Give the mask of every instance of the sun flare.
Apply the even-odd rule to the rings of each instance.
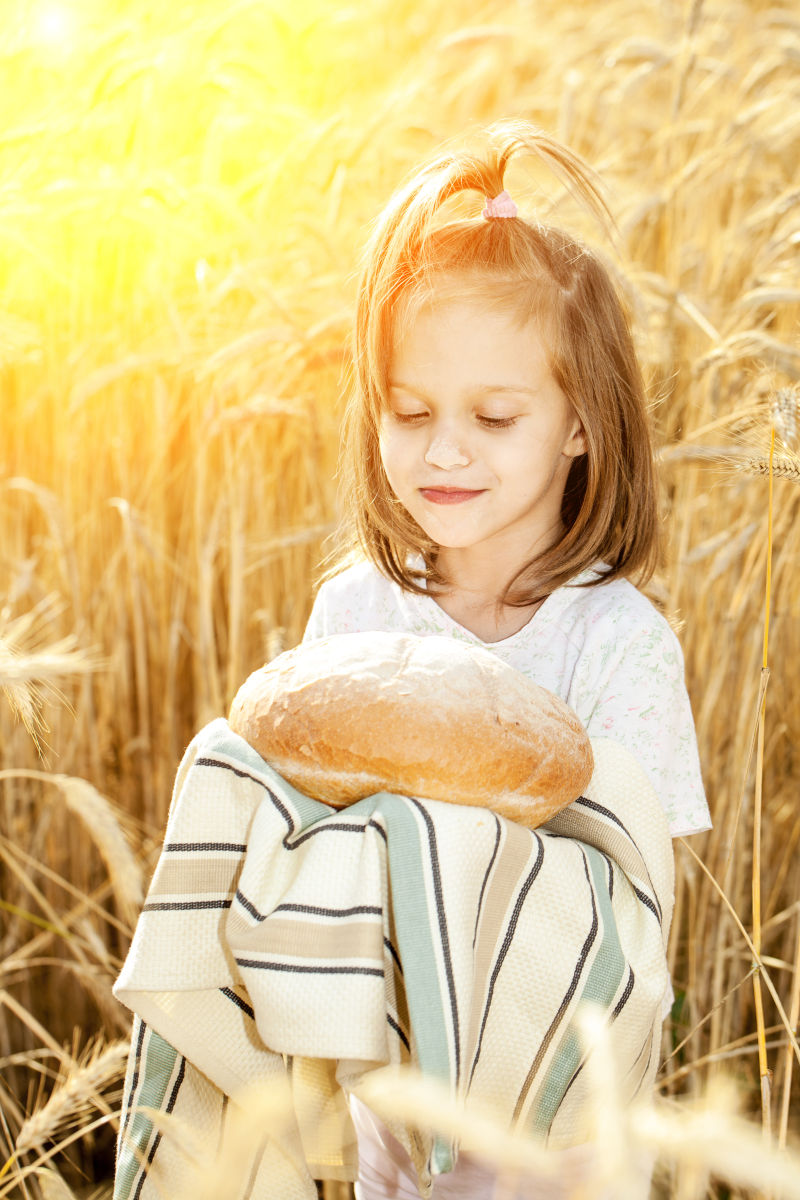
[[[78,25],[73,7],[64,4],[48,3],[41,3],[34,10],[32,24],[31,22],[33,36],[46,46],[64,50],[74,38]]]

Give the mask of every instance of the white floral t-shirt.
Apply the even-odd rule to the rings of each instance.
[[[551,594],[524,627],[503,641],[486,643],[454,620],[429,596],[406,592],[367,561],[350,567],[320,587],[302,640],[307,641],[331,635],[374,630],[455,637],[485,647],[539,685],[559,695],[575,711],[591,737],[610,737],[625,746],[645,769],[664,808],[672,836],[682,836],[710,829],[710,817],[702,783],[693,718],[684,680],[683,657],[678,640],[664,618],[630,582],[618,579],[593,587],[577,586],[594,576],[590,569]]]

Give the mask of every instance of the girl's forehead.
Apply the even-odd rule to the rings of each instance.
[[[439,395],[484,391],[521,391],[543,386],[552,374],[550,345],[544,332],[534,320],[521,325],[502,309],[485,306],[473,297],[451,296],[437,299],[421,308],[396,341],[389,362],[386,382],[390,388],[417,390]]]
[[[391,354],[393,360],[404,357],[432,344],[452,338],[463,343],[467,350],[478,343],[490,350],[494,340],[497,344],[497,354],[504,354],[509,346],[531,341],[548,346],[552,341],[550,323],[538,305],[521,302],[519,295],[498,294],[490,289],[484,292],[477,292],[470,288],[458,289],[449,288],[413,297],[398,313],[392,329]]]
[[[470,310],[501,315],[520,331],[533,325],[546,335],[551,328],[554,298],[552,288],[544,278],[527,280],[472,270],[463,272],[439,272],[404,290],[394,307],[392,322],[392,344],[395,351],[414,325],[421,319],[428,323],[433,319],[445,323]]]

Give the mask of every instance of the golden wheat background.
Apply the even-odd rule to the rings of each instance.
[[[502,117],[530,118],[586,157],[606,179],[658,429],[669,549],[654,590],[680,630],[715,830],[678,850],[677,906],[670,952],[677,996],[658,1089],[668,1112],[705,1093],[721,1073],[737,1082],[742,1106],[774,1144],[798,1138],[796,1041],[800,984],[800,441],[800,269],[800,15],[793,0],[516,0],[369,0],[340,7],[319,0],[158,3],[153,0],[5,0],[0,38],[0,382],[0,682],[8,702],[0,700],[0,1196],[106,1196],[128,1017],[110,994],[157,849],[176,765],[192,733],[226,707],[246,673],[301,637],[323,540],[335,520],[337,429],[357,257],[370,221],[409,168],[443,141]],[[719,1166],[670,1172],[667,1146],[665,1195],[749,1196],[746,1174],[718,1184]],[[509,181],[522,205],[547,210],[548,194],[521,173]],[[755,733],[764,690],[765,585],[772,565],[765,722]],[[763,966],[754,992],[754,949]]]

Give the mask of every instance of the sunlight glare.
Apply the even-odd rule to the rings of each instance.
[[[63,48],[75,32],[75,20],[74,13],[63,4],[47,3],[39,6],[35,14],[33,25],[34,34],[44,43],[53,47]]]

